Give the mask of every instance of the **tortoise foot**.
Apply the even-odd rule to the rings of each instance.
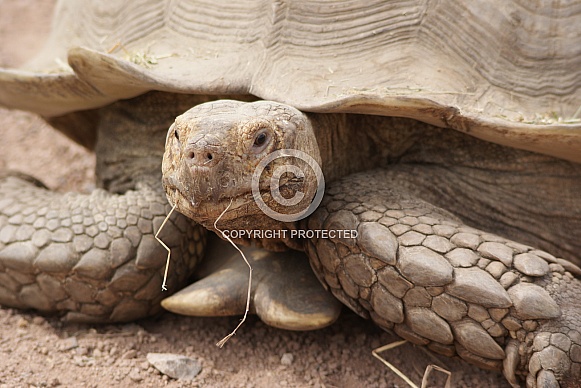
[[[241,248],[252,267],[252,282],[250,306],[250,312],[255,313],[267,324],[274,327],[291,330],[312,330],[325,327],[333,323],[340,316],[341,304],[328,292],[324,289],[313,274],[307,259],[302,253],[293,251],[287,252],[268,252],[260,248]],[[213,241],[200,272],[201,280],[163,300],[161,305],[166,309],[175,313],[194,316],[220,316],[243,315],[245,310],[248,289],[249,269],[239,252],[226,242]]]

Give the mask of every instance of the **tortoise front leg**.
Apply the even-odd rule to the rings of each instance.
[[[350,176],[331,185],[321,206],[308,222],[308,228],[314,230],[356,230],[358,237],[345,236],[327,239],[313,239],[307,243],[307,251],[319,279],[342,301],[362,316],[370,318],[384,329],[392,330],[403,338],[447,356],[458,356],[483,368],[502,370],[510,383],[518,387],[517,374],[528,375],[526,380],[529,387],[548,386],[557,381],[568,387],[581,379],[581,268],[544,252],[465,225],[450,213],[394,188],[388,171],[375,171]]]
[[[69,193],[63,194],[52,192],[26,178],[15,176],[0,177],[0,305],[20,308],[31,308],[45,312],[61,312],[69,320],[93,322],[127,321],[153,314],[160,310],[160,300],[171,293],[161,293],[161,287],[167,252],[155,239],[154,235],[168,212],[169,206],[161,189],[155,190],[144,184],[137,184],[136,189],[119,196],[99,189],[88,195]],[[205,232],[181,215],[175,213],[159,235],[172,250],[172,259],[167,283],[171,292],[182,286],[203,253]]]

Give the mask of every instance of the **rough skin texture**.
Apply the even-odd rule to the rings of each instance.
[[[161,299],[183,286],[204,251],[205,231],[179,214],[174,214],[160,235],[173,251],[168,280],[169,292],[161,293],[162,278],[168,252],[153,238],[170,208],[162,192],[160,169],[165,131],[177,114],[204,98],[156,93],[151,93],[133,100],[119,102],[98,111],[97,172],[99,188],[89,195],[73,193],[60,194],[48,191],[37,183],[16,175],[5,175],[0,180],[0,304],[21,308],[32,308],[47,312],[59,311],[72,321],[127,321],[159,312]]]
[[[359,314],[413,342],[449,356],[458,356],[484,368],[502,370],[510,384],[518,385],[517,375],[525,376],[528,387],[556,385],[571,386],[580,378],[579,345],[581,304],[578,299],[581,271],[575,264],[521,243],[529,242],[575,260],[579,242],[572,230],[578,230],[581,202],[572,194],[580,189],[580,165],[484,142],[458,133],[409,120],[351,115],[302,115],[292,108],[271,102],[244,104],[218,102],[200,105],[178,118],[168,133],[163,165],[164,183],[169,200],[182,212],[212,229],[214,220],[227,208],[220,221],[223,229],[255,229],[358,230],[356,238],[296,240],[256,239],[255,243],[275,247],[284,244],[292,248],[302,244],[319,278],[341,300]],[[318,146],[314,158],[321,161],[325,177],[344,177],[329,186],[322,207],[306,221],[297,224],[274,221],[254,205],[247,178],[265,156],[280,148],[313,149],[307,131],[312,131]],[[294,179],[286,175],[276,183],[281,193],[312,192],[313,179]],[[236,185],[213,184],[221,176],[240,177]],[[260,189],[270,205],[275,203],[261,183]],[[267,183],[277,166],[265,170]],[[372,165],[383,169],[361,173]],[[485,231],[502,231],[503,237]]]
[[[359,239],[315,239],[308,242],[307,250],[315,271],[335,296],[361,315],[415,343],[447,356],[457,355],[483,368],[502,369],[510,383],[517,385],[515,374],[527,375],[528,386],[541,386],[555,378],[564,386],[572,386],[581,374],[581,303],[578,298],[581,281],[563,267],[569,267],[581,276],[578,268],[545,252],[464,225],[447,212],[391,187],[390,171],[375,171],[348,177],[331,186],[322,206],[308,221],[308,229],[359,230]]]

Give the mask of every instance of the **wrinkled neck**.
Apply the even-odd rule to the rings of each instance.
[[[98,112],[99,116],[97,143],[95,148],[97,163],[97,185],[110,191],[121,193],[134,188],[138,182],[143,182],[161,186],[161,166],[167,132],[176,117],[197,104],[215,99],[220,96],[212,96],[177,94],[158,92],[150,92],[132,99],[119,101],[103,108]]]
[[[353,173],[384,166],[397,160],[413,143],[417,137],[417,129],[413,126],[406,126],[407,119],[397,119],[379,116],[350,114],[309,114],[308,116],[315,133],[322,162],[322,168],[326,181],[330,182]]]

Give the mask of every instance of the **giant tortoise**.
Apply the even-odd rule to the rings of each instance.
[[[306,252],[319,280],[352,310],[412,342],[448,356],[458,356],[481,367],[502,370],[513,386],[523,376],[528,386],[574,386],[581,376],[581,274],[577,233],[581,228],[581,143],[579,115],[581,10],[574,2],[533,7],[518,2],[472,3],[308,2],[251,1],[224,8],[212,1],[106,3],[62,0],[57,7],[53,31],[41,53],[21,69],[4,69],[0,74],[0,103],[40,114],[65,134],[96,152],[99,189],[90,195],[50,193],[32,178],[5,173],[0,184],[0,304],[66,313],[68,319],[90,321],[128,320],[158,312],[166,253],[153,236],[169,209],[161,183],[162,140],[167,132],[162,182],[171,205],[206,228],[220,232],[248,230],[257,232],[234,241],[280,251],[289,248]],[[184,283],[204,251],[204,229],[180,215],[173,216],[160,235],[173,251],[167,286],[175,290]],[[240,281],[230,282],[234,271],[218,271],[164,302],[169,308],[195,314],[243,313],[243,303],[197,307],[201,296],[213,300],[239,291]],[[328,188],[317,211],[303,219],[292,215],[322,195],[321,174],[302,173],[306,160],[320,167]],[[294,265],[260,277],[269,290],[293,285]],[[261,300],[291,305],[298,298],[266,292]],[[267,163],[278,150],[295,161]],[[334,319],[336,308],[330,307],[325,325]],[[323,296],[317,305],[333,305]]]

